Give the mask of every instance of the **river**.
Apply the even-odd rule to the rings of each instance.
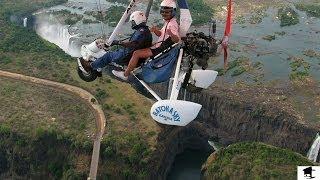
[[[233,61],[240,57],[245,58],[243,65],[248,71],[234,77],[232,69],[219,78],[225,81],[233,83],[238,81],[253,82],[265,82],[277,80],[288,81],[292,70],[291,64],[293,57],[299,57],[310,67],[309,71],[312,78],[319,81],[320,79],[320,57],[316,58],[304,55],[304,50],[311,50],[320,53],[320,46],[319,42],[320,36],[320,19],[307,16],[304,12],[297,10],[299,17],[300,23],[293,26],[281,27],[277,15],[277,8],[269,8],[264,12],[265,16],[260,23],[254,24],[247,22],[234,24],[232,36],[230,42],[230,47],[231,51],[229,61]],[[60,21],[52,12],[64,9],[74,13],[80,14],[89,19],[96,19],[92,16],[85,14],[85,11],[97,11],[97,4],[92,1],[86,0],[71,0],[66,4],[57,6],[42,10],[37,13],[36,28],[39,35],[61,47],[64,51],[75,57],[80,56],[79,47],[83,44],[89,43],[102,36],[107,36],[112,32],[113,28],[107,24],[99,23],[93,23],[85,24],[80,21],[73,25],[69,26]],[[162,23],[157,11],[151,11],[148,25],[153,24]],[[209,68],[216,69],[222,67],[222,56],[217,56],[211,61]],[[224,26],[224,21],[217,21],[217,37],[222,37]],[[125,26],[119,35],[120,39],[127,36],[131,31],[130,26]],[[105,10],[113,5],[126,6],[120,4],[110,3],[106,1],[102,1],[101,8]],[[208,32],[208,25],[195,28],[199,31]],[[146,4],[138,4],[134,9],[146,9]],[[267,36],[275,36],[275,39],[270,41],[263,38]]]
[[[195,180],[200,179],[201,171],[201,167],[202,165],[206,160],[210,154],[210,152],[203,151],[199,150],[193,150],[187,149],[182,153],[177,155],[175,159],[175,162],[173,163],[172,168],[168,176],[168,180]]]

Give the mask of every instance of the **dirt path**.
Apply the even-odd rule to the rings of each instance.
[[[96,179],[96,177],[98,166],[99,158],[100,144],[102,137],[104,133],[106,122],[105,116],[103,111],[97,100],[92,101],[92,99],[95,99],[93,95],[86,91],[78,87],[73,86],[65,84],[37,78],[23,75],[9,72],[3,71],[0,70],[0,76],[13,79],[29,82],[41,85],[48,86],[62,90],[70,92],[84,99],[94,112],[96,121],[96,130],[94,140],[94,144],[93,148],[91,164],[90,169],[90,173],[88,179]]]

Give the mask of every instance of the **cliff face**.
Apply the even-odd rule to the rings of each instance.
[[[151,172],[155,172],[151,176],[155,179],[164,179],[169,171],[170,167],[174,160],[175,155],[180,153],[187,148],[208,148],[207,142],[209,138],[212,138],[225,146],[233,143],[247,141],[256,141],[261,142],[282,148],[286,148],[305,155],[310,147],[318,129],[309,127],[301,123],[297,117],[284,111],[277,109],[262,109],[260,105],[252,103],[248,104],[233,100],[222,95],[216,92],[203,91],[197,94],[189,93],[186,94],[186,99],[203,105],[202,109],[197,119],[192,122],[186,127],[176,127],[164,126],[158,138],[158,146],[156,154],[155,152]],[[164,85],[155,87],[161,92],[162,97],[166,97],[166,88]],[[158,168],[158,172],[153,170]]]
[[[199,122],[206,125],[209,131],[210,135],[218,138],[220,143],[227,145],[231,143],[243,141],[259,141],[279,147],[293,150],[302,154],[306,154],[317,131],[317,130],[306,126],[298,122],[297,118],[285,112],[278,114],[266,115],[261,111],[253,109],[245,104],[235,104],[221,97],[220,97],[206,93],[201,93],[203,94],[191,96],[191,100],[203,104],[203,109],[199,116]]]

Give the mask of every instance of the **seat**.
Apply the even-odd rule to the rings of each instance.
[[[130,60],[131,56],[132,55],[128,56],[120,60],[119,60],[116,62],[113,61],[109,63],[109,65],[114,67],[118,70],[125,70]],[[146,59],[144,58],[140,59],[139,60],[139,61],[137,65],[137,67],[139,67],[146,62]]]
[[[141,72],[137,74],[138,77],[143,80],[147,83],[151,84],[164,82],[168,80],[171,76],[173,71],[179,54],[180,46],[180,45],[175,44],[169,48],[158,55],[155,58],[148,61],[144,64],[143,64],[141,68]]]

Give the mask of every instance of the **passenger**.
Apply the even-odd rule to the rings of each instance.
[[[146,24],[146,17],[144,13],[140,11],[134,11],[130,16],[130,20],[132,24],[132,29],[136,31],[131,35],[131,36],[128,42],[113,41],[112,45],[120,45],[125,47],[114,51],[109,51],[95,61],[94,62],[90,62],[85,60],[81,58],[80,61],[85,71],[89,72],[93,70],[97,70],[99,71],[104,67],[110,63],[113,62],[119,63],[120,62],[124,59],[130,57],[135,50],[150,47],[152,46],[152,35],[147,25]]]
[[[160,10],[160,14],[161,14],[165,23],[162,29],[160,30],[156,27],[155,26],[150,29],[150,31],[154,33],[155,35],[159,37],[157,42],[153,47],[149,48],[142,49],[134,51],[127,68],[125,71],[117,71],[113,70],[112,73],[116,76],[126,81],[131,71],[135,70],[134,69],[137,65],[139,61],[139,59],[145,59],[153,56],[153,57],[165,50],[175,43],[179,42],[180,41],[179,30],[179,26],[175,17],[176,13],[176,3],[172,0],[164,0],[161,4]]]

